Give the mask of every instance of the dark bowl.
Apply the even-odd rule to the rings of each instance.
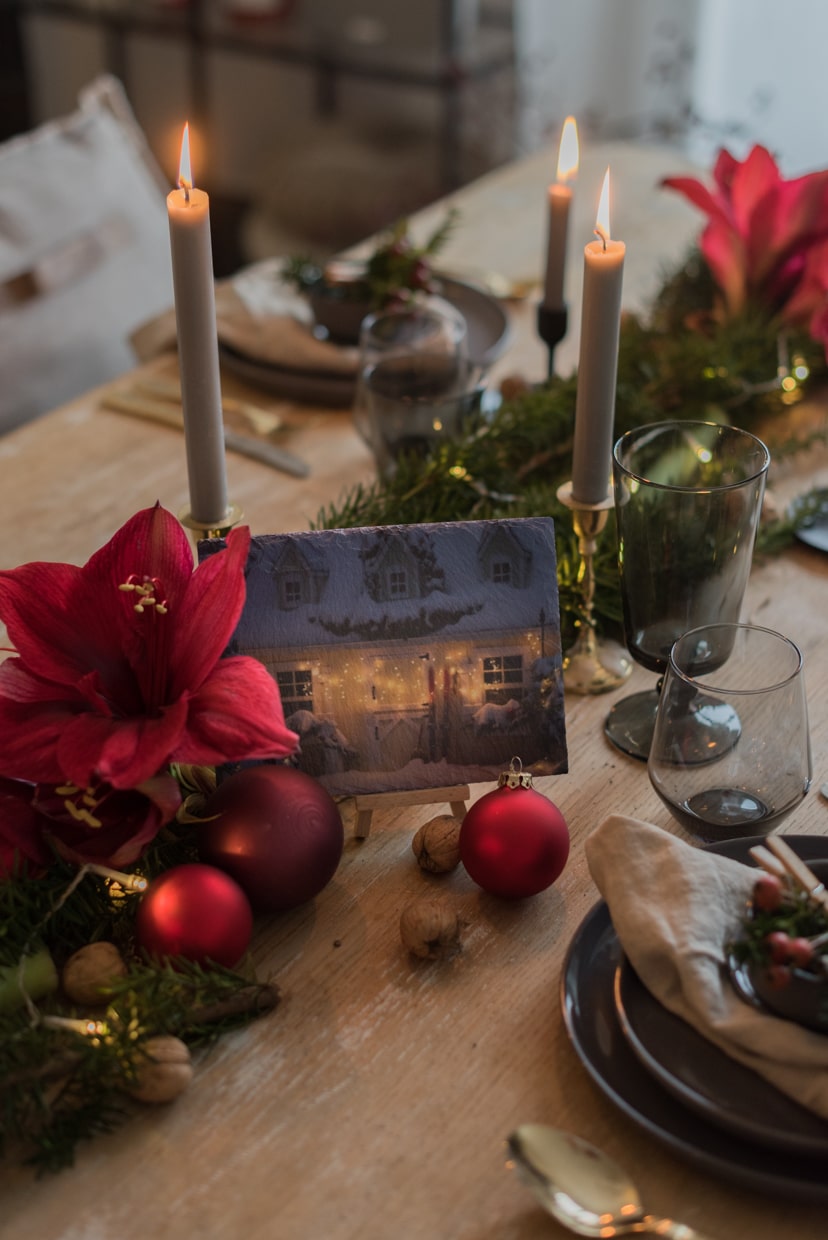
[[[765,1007],[777,1015],[818,1032],[828,1033],[828,977],[820,976],[800,969],[792,968],[790,983],[782,988],[774,988],[764,967],[752,961],[747,966],[749,981],[756,996]]]
[[[358,342],[361,323],[373,308],[367,289],[363,282],[355,281],[351,284],[338,283],[330,286],[322,282],[312,288],[309,294],[309,301],[316,325],[325,329],[330,340],[339,344],[354,344]]]
[[[733,984],[741,997],[755,1006],[817,1032],[828,1033],[828,976],[790,967],[790,983],[781,987],[774,985],[766,967],[757,961],[740,961],[731,953],[728,964]],[[822,882],[828,883],[828,861],[811,861],[808,865]]]

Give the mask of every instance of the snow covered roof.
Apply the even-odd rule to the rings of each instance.
[[[247,572],[247,602],[233,641],[238,649],[259,649],[410,639],[441,633],[447,637],[534,628],[543,622],[549,632],[558,625],[558,603],[553,519],[533,517],[500,521],[461,522],[305,532],[254,537]],[[301,561],[326,578],[319,598],[282,607],[274,570],[292,543]],[[516,547],[514,585],[502,579],[510,573],[506,550]],[[492,580],[491,555],[500,558],[496,580]],[[376,575],[397,570],[393,584]]]

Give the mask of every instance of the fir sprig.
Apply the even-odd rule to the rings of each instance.
[[[99,1017],[106,1030],[100,1036],[90,1037],[32,1022],[29,1012],[23,1009],[0,1016],[0,1152],[13,1150],[41,1171],[55,1171],[72,1163],[78,1142],[119,1126],[133,1111],[127,1090],[136,1081],[147,1039],[164,1033],[176,1036],[193,1046],[204,1046],[240,1024],[275,1007],[279,990],[271,984],[252,983],[241,975],[217,965],[205,968],[181,958],[158,965],[143,961],[134,962],[126,976],[111,985],[107,1010]]]

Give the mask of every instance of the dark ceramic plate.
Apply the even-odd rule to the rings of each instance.
[[[820,502],[820,510],[809,524],[796,529],[796,536],[800,541],[817,550],[828,553],[828,489],[814,493]]]
[[[354,394],[355,375],[345,372],[314,372],[273,365],[220,343],[220,358],[228,369],[253,385],[299,402],[337,407],[351,406]],[[469,352],[473,362],[486,369],[505,351],[511,333],[507,311],[500,302],[478,287],[447,277],[439,277],[439,293],[454,305],[467,319]]]
[[[564,1020],[573,1048],[597,1087],[631,1120],[686,1160],[723,1179],[758,1190],[807,1201],[828,1202],[828,1180],[825,1159],[779,1149],[773,1150],[742,1138],[714,1124],[689,1107],[676,1105],[675,1095],[663,1088],[635,1056],[622,1030],[615,1004],[615,976],[624,957],[606,905],[602,900],[588,914],[570,943],[560,982]],[[827,856],[828,841],[817,836],[788,836],[790,843],[806,861]],[[749,848],[762,842],[761,836],[711,846],[711,851],[747,861]],[[769,1087],[756,1076],[754,1088],[758,1099]]]
[[[681,1102],[721,1128],[772,1149],[828,1158],[828,1124],[796,1103],[702,1037],[696,1030],[656,1001],[624,957],[616,976],[616,1005],[621,1026],[629,1044],[641,1064],[669,1092]]]

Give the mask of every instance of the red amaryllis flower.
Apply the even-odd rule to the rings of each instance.
[[[720,151],[713,173],[714,191],[693,177],[666,178],[663,184],[682,193],[710,218],[700,240],[701,251],[724,296],[726,310],[733,315],[741,311],[750,299],[766,306],[773,312],[780,311],[795,292],[811,248],[828,237],[828,169],[787,181],[781,178],[777,164],[766,148],[756,145],[741,163],[725,150]]]
[[[84,567],[36,562],[0,574],[0,613],[18,654],[0,665],[0,775],[53,785],[70,782],[83,790],[104,782],[116,789],[136,789],[172,761],[206,765],[251,758],[282,757],[294,751],[297,738],[285,726],[278,688],[261,663],[247,656],[221,658],[246,598],[243,570],[251,535],[245,526],[230,533],[227,547],[193,570],[193,557],[184,531],[171,514],[158,505],[134,515]]]

